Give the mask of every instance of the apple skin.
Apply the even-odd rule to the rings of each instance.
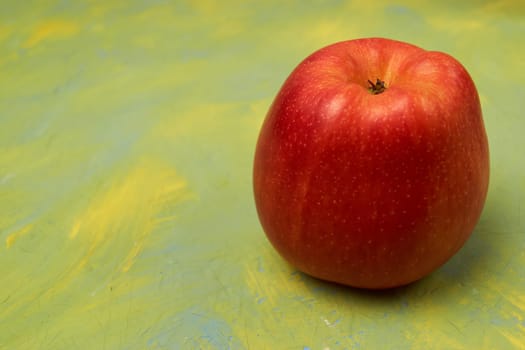
[[[317,278],[360,288],[381,289],[405,285],[424,277],[446,262],[462,247],[471,234],[482,212],[489,184],[489,158],[488,143],[477,90],[466,69],[454,58],[444,53],[428,51],[406,43],[382,38],[367,38],[336,43],[313,53],[298,65],[282,86],[270,108],[261,129],[256,148],[253,175],[254,196],[259,219],[269,240],[282,257],[301,271]],[[378,94],[371,94],[368,80],[374,81],[378,78],[385,82],[386,90]]]

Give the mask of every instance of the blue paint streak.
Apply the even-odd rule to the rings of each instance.
[[[399,5],[390,5],[385,8],[385,10],[387,13],[398,14],[408,14],[413,11],[410,10],[410,9],[405,6]]]
[[[257,258],[258,272],[264,272],[263,262],[262,261],[262,257],[260,256]]]

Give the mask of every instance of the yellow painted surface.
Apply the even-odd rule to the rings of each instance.
[[[520,349],[525,348],[525,150],[523,107],[525,72],[525,4],[521,1],[364,1],[292,2],[172,1],[98,1],[44,2],[5,2],[0,5],[0,247],[0,349]],[[449,263],[427,278],[408,287],[384,292],[368,292],[332,285],[309,278],[283,262],[267,242],[256,217],[251,190],[251,165],[257,134],[269,104],[287,75],[308,53],[336,41],[370,36],[390,37],[454,55],[468,68],[480,92],[491,150],[491,183],[485,211],[470,241]]]

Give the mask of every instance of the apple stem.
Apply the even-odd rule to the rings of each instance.
[[[385,91],[386,89],[385,82],[377,78],[376,83],[374,83],[370,80],[368,80],[368,82],[370,85],[369,89],[367,90],[371,91],[369,92],[375,95],[379,94]]]

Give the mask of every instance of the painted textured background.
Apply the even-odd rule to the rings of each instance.
[[[355,1],[246,3],[202,1],[1,1],[0,15],[0,349],[504,349],[525,348],[525,120],[523,116],[525,69],[525,3],[517,0],[446,2]],[[369,293],[327,284],[305,277],[284,263],[268,244],[256,217],[251,192],[251,165],[257,134],[270,102],[289,72],[310,52],[335,41],[367,36],[386,36],[452,54],[466,65],[479,88],[491,149],[491,185],[485,210],[475,232],[463,250],[441,269],[415,285],[392,291]]]

